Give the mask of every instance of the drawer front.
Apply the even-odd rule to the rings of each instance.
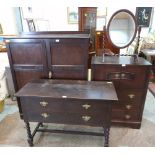
[[[77,101],[77,100],[59,99],[42,98],[30,97],[28,98],[22,98],[21,100],[23,111],[25,111],[25,113],[31,113],[35,112],[42,113],[40,112],[55,113],[61,113],[80,114],[96,114],[100,115],[105,116],[108,114],[108,111],[110,114],[111,110],[112,102],[108,101],[99,101],[87,101],[83,100]]]
[[[136,120],[134,121],[139,120],[139,114],[140,114],[139,110],[112,110],[112,121],[132,121]]]
[[[126,101],[122,102],[117,103],[119,104],[113,104],[112,109],[113,110],[127,110],[125,111],[131,110],[135,110],[140,109],[140,103],[138,104],[132,104],[129,102],[124,102]]]
[[[93,65],[92,72],[92,80],[100,80],[113,81],[116,88],[123,88],[121,89],[128,88],[135,88],[142,89],[146,87],[147,86],[147,82],[149,75],[148,68],[145,66],[138,66],[134,65],[123,66],[123,67],[120,65],[116,66],[112,65]]]
[[[140,104],[145,96],[146,94],[145,95],[145,90],[143,89],[128,89],[124,90],[118,89],[117,92],[118,97],[119,101],[123,103],[124,102],[125,104],[125,102],[133,104]]]
[[[141,89],[134,89],[122,90],[118,89],[117,91],[118,99],[119,100],[118,104],[113,104],[112,107],[113,110],[134,110],[141,109],[141,107],[143,104],[144,98],[146,94],[145,95],[145,90]]]
[[[24,120],[26,120],[32,122],[36,122],[53,123],[67,124],[84,125],[101,126],[110,126],[110,120],[111,120],[109,116],[111,116],[108,114],[103,116],[101,115],[96,114],[92,115],[88,114],[81,114],[63,113],[57,113],[39,112],[29,112],[28,115],[24,115]]]

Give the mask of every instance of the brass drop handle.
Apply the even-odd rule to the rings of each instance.
[[[126,120],[127,119],[130,119],[132,117],[129,115],[125,115]]]
[[[118,78],[119,76],[119,74],[115,74],[115,78]]]
[[[121,77],[124,78],[125,76],[124,72],[123,74],[122,72]]]
[[[126,109],[131,109],[132,106],[130,105],[126,105]]]
[[[86,109],[86,110],[92,106],[88,104],[85,104],[81,106]]]
[[[52,77],[52,73],[53,72],[49,71],[49,77],[47,78],[51,79]]]
[[[41,116],[45,118],[49,117],[49,114],[45,113],[42,113]]]
[[[90,120],[91,118],[91,116],[82,116],[82,119],[86,122]]]
[[[48,102],[43,101],[39,103],[41,104],[40,105],[44,107],[46,107],[48,104]]]
[[[136,96],[134,94],[130,94],[127,96],[131,99],[132,99]]]

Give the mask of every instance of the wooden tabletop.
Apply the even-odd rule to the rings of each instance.
[[[97,65],[102,64],[109,64],[113,65],[111,64],[118,65],[151,65],[151,63],[143,58],[139,57],[138,56],[138,61],[134,62],[134,57],[130,56],[104,56],[104,61],[102,56],[95,56],[92,58],[92,62],[90,63],[95,64],[99,64]]]
[[[42,79],[38,80],[35,80],[26,84],[26,85],[15,94],[15,96],[20,97],[32,96],[56,98],[80,99],[103,100],[118,100],[116,92],[112,82],[94,81],[90,81],[70,80],[47,80]]]

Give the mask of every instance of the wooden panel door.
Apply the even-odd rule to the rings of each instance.
[[[46,51],[45,44],[43,40],[35,39],[12,39],[8,45],[9,52],[8,50],[9,60],[11,65],[13,78],[16,92],[28,82],[31,80],[36,79],[44,78],[47,77],[47,73],[48,69],[47,68]]]
[[[87,73],[88,51],[89,39],[87,38],[67,38],[69,39],[62,38],[59,38],[55,39],[50,39],[49,41],[50,47],[50,51],[48,59],[49,63],[49,70],[50,70],[52,74],[52,78],[63,79],[71,79],[86,80],[87,78]]]

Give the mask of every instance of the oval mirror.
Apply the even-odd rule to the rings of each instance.
[[[113,45],[119,48],[124,48],[130,45],[134,39],[136,35],[137,30],[137,26],[136,22],[135,17],[129,10],[123,9],[121,10],[119,10],[113,14],[109,21],[107,28],[107,34],[109,39]]]

